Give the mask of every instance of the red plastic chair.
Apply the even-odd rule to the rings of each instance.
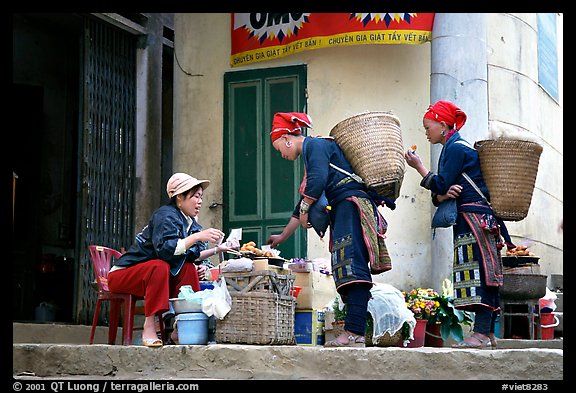
[[[110,292],[108,288],[108,275],[112,262],[120,257],[122,253],[114,249],[103,246],[95,245],[88,245],[96,279],[98,286],[98,296],[94,315],[89,343],[93,345],[96,328],[98,322],[102,301],[110,301],[108,340],[108,344],[115,345],[122,305],[123,346],[132,344],[134,326],[133,325],[136,306],[136,302],[145,298],[127,293],[122,293]],[[164,337],[164,326],[161,313],[159,313],[160,328],[163,339]]]

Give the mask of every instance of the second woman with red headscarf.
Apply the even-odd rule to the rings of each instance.
[[[500,287],[503,283],[502,266],[500,251],[503,245],[501,236],[504,236],[509,247],[513,247],[503,222],[496,217],[491,208],[462,174],[467,173],[489,202],[490,197],[481,170],[478,152],[458,133],[467,120],[466,114],[452,102],[441,100],[428,108],[423,117],[423,124],[427,138],[431,144],[443,144],[438,164],[438,173],[434,174],[424,166],[419,156],[413,150],[408,150],[405,154],[406,163],[417,170],[423,178],[420,185],[432,192],[432,203],[436,206],[450,198],[456,198],[459,214],[453,229],[454,254],[453,267],[454,293],[454,304],[457,309],[475,312],[475,320],[472,335],[454,346],[461,348],[495,348],[496,342],[494,331],[495,321],[500,308]]]
[[[364,346],[367,316],[367,307],[371,294],[370,290],[373,284],[371,274],[370,261],[382,262],[386,266],[382,271],[389,270],[391,266],[389,256],[383,241],[386,228],[386,223],[376,207],[381,202],[369,194],[364,184],[357,182],[333,167],[335,166],[352,174],[353,169],[340,148],[331,137],[314,137],[302,135],[301,127],[311,127],[311,120],[306,113],[275,113],[274,118],[271,139],[274,148],[281,153],[283,158],[292,161],[302,157],[305,169],[305,176],[300,188],[300,193],[303,197],[298,212],[300,223],[304,228],[310,228],[308,221],[308,211],[324,192],[331,206],[330,217],[330,246],[332,270],[336,288],[346,306],[345,331],[333,340],[326,342],[324,346],[335,347]]]

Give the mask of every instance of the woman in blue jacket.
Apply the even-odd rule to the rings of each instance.
[[[299,209],[299,220],[302,227],[306,229],[311,227],[308,213],[311,205],[315,204],[324,192],[331,208],[330,213],[330,245],[332,272],[336,287],[346,306],[345,331],[333,340],[326,342],[324,346],[335,347],[364,347],[365,337],[368,302],[371,296],[370,290],[372,286],[371,267],[377,266],[380,273],[391,269],[391,262],[384,241],[387,224],[377,209],[377,202],[374,195],[370,195],[364,184],[354,180],[338,169],[352,173],[353,169],[336,142],[331,137],[314,137],[302,135],[301,126],[311,127],[311,121],[306,113],[280,113],[274,115],[271,139],[274,148],[287,160],[295,160],[302,156],[305,169],[304,179],[299,190],[302,197]],[[297,218],[293,217],[291,223]]]
[[[143,345],[151,347],[163,346],[163,341],[157,337],[157,333],[155,315],[169,310],[169,298],[177,297],[181,286],[190,284],[195,292],[200,290],[197,266],[205,259],[220,252],[226,251],[239,245],[223,244],[207,249],[207,243],[219,244],[225,233],[215,228],[203,229],[196,219],[202,205],[203,193],[210,183],[208,180],[199,180],[185,173],[176,173],[167,181],[167,192],[170,202],[156,210],[152,215],[147,226],[137,235],[133,244],[115,263],[111,269],[108,278],[109,289],[114,292],[130,293],[145,297],[144,308],[145,318],[142,336]],[[177,337],[174,332],[172,339],[176,341]]]
[[[454,259],[453,264],[454,306],[459,309],[475,312],[475,320],[472,335],[454,346],[458,348],[476,348],[497,347],[494,332],[495,321],[500,309],[500,288],[503,284],[502,265],[500,251],[503,246],[502,235],[506,240],[507,247],[513,247],[503,222],[497,218],[489,205],[462,174],[467,173],[489,202],[490,196],[481,172],[478,151],[459,135],[459,131],[466,121],[467,115],[452,102],[442,100],[430,106],[423,117],[423,125],[430,143],[443,145],[438,164],[438,174],[434,174],[424,166],[419,156],[411,149],[404,154],[407,164],[416,169],[423,178],[420,185],[432,192],[432,203],[436,206],[450,198],[456,198],[458,213],[457,221],[453,228]]]

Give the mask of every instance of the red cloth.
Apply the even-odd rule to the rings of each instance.
[[[272,143],[285,134],[301,135],[301,127],[303,126],[311,128],[312,124],[311,118],[305,113],[291,112],[286,113],[282,112],[277,112],[274,116],[272,126],[272,130],[270,134]]]
[[[200,291],[200,286],[196,267],[193,263],[185,262],[177,276],[174,277],[170,275],[169,266],[167,262],[156,259],[134,265],[124,269],[119,269],[109,273],[108,280],[109,289],[114,292],[130,293],[139,296],[145,296],[144,309],[145,316],[149,316],[169,310],[169,298],[173,298],[178,297],[181,285],[191,285],[194,292]]]
[[[451,102],[444,100],[440,100],[433,105],[429,105],[427,112],[424,114],[424,118],[426,118],[440,122],[443,121],[447,124],[452,128],[452,126],[455,130],[459,130],[465,123],[467,119],[467,114]]]

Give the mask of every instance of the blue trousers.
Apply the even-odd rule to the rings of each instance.
[[[364,336],[366,331],[367,315],[367,310],[368,302],[371,297],[371,283],[352,283],[344,286],[343,289],[347,292],[343,298],[346,308],[345,330],[358,335]]]

